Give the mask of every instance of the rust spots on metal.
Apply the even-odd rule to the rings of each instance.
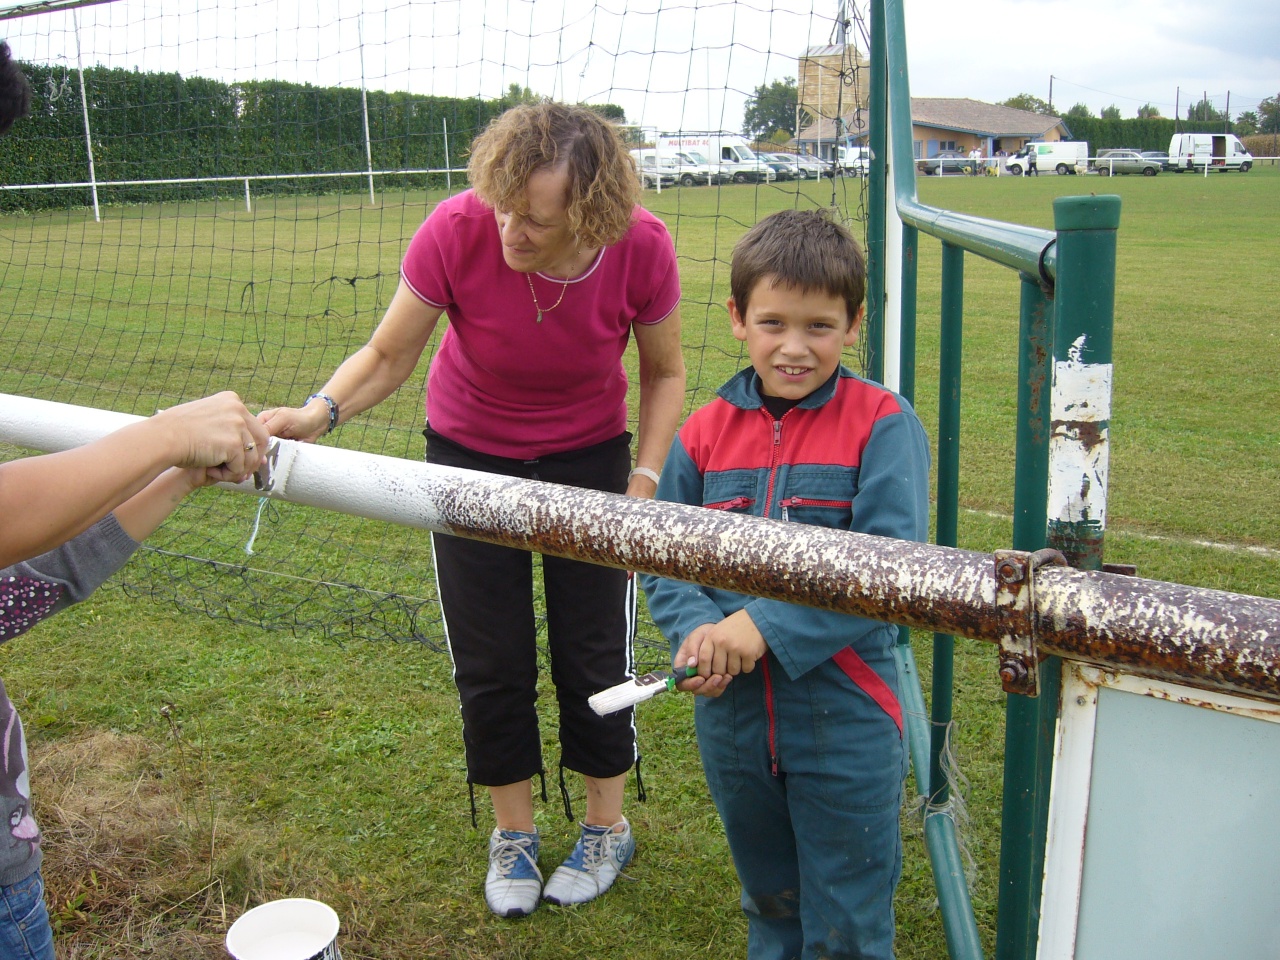
[[[392,459],[331,449],[300,451],[288,486],[291,500],[519,548],[897,623],[934,632],[998,643],[1005,637],[1034,637],[1035,655],[1056,655],[1186,684],[1280,701],[1280,601],[1061,566],[1039,566],[1028,602],[1002,606],[995,601],[1005,578],[1019,574],[1015,566],[997,566],[991,555],[529,481],[417,464],[409,476],[369,464]],[[304,456],[334,461],[321,480],[310,478]],[[371,494],[369,506],[353,511],[349,501],[353,487]]]
[[[1051,435],[1068,437],[1075,441],[1084,451],[1091,451],[1100,446],[1105,446],[1108,442],[1106,421],[1088,420],[1052,420],[1051,425]]]

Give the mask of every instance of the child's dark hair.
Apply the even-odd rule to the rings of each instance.
[[[774,284],[810,292],[822,292],[845,299],[850,324],[856,318],[865,298],[866,284],[865,262],[860,246],[847,229],[819,210],[784,210],[762,219],[742,237],[734,248],[731,271],[731,291],[738,310],[745,315],[751,293],[757,283],[767,278]]]
[[[25,116],[29,113],[32,90],[28,79],[18,66],[12,59],[11,51],[6,41],[0,41],[0,134],[6,133],[17,119]]]

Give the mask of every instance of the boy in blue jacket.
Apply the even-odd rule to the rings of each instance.
[[[652,616],[672,645],[675,667],[696,663],[699,673],[679,686],[696,694],[695,722],[705,775],[725,829],[743,890],[740,901],[749,921],[748,956],[753,960],[830,957],[892,958],[894,926],[892,900],[901,869],[899,814],[907,763],[894,648],[897,629],[886,623],[649,576],[643,580]],[[787,210],[762,219],[734,248],[728,307],[735,337],[745,343],[753,367],[734,375],[715,400],[689,417],[671,447],[658,488],[658,499],[909,540],[927,537],[929,452],[924,430],[906,399],[841,367],[841,350],[855,344],[864,309],[865,267],[860,249],[848,231],[817,211]]]

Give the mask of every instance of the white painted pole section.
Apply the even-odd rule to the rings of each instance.
[[[89,175],[96,223],[100,222],[101,218],[96,179],[95,165],[90,126],[81,50],[79,21],[77,12],[72,11],[73,22],[76,38],[79,85],[82,104],[82,111],[88,162]]]
[[[244,182],[245,194],[246,212],[251,214],[252,210],[251,203],[250,184],[249,179],[245,178]]]
[[[361,85],[362,113],[366,153],[369,193],[371,204],[376,204],[372,158],[365,74],[363,32],[362,16],[358,15],[357,19],[360,55]]]
[[[444,139],[445,166],[446,178],[447,195],[452,197],[451,166],[447,118],[443,118],[442,124]]]
[[[1068,349],[1068,360],[1055,362],[1052,387],[1051,421],[1072,426],[1068,429],[1055,428],[1050,440],[1050,467],[1048,505],[1048,519],[1068,523],[1093,522],[1105,529],[1109,463],[1109,429],[1112,375],[1112,364],[1091,364],[1080,362],[1085,341],[1083,335]],[[1096,425],[1097,435],[1086,435],[1080,424]]]
[[[896,184],[893,174],[893,137],[886,138],[886,169],[888,174],[885,192],[884,304],[883,325],[884,386],[896,392],[900,392],[902,344],[901,340],[902,316],[902,296],[903,230],[896,204]]]
[[[1059,722],[1056,731],[1055,752],[1049,804],[1050,813],[1046,850],[1055,854],[1046,857],[1039,936],[1038,960],[1070,960],[1074,957],[1083,865],[1083,856],[1097,712],[1098,688],[1083,681],[1077,664],[1069,663],[1064,673]],[[1079,852],[1077,857],[1068,855],[1069,851]]]

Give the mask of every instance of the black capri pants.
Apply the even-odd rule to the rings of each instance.
[[[496,787],[525,780],[544,771],[536,706],[538,669],[532,555],[526,551],[448,535],[432,533],[438,592],[460,700],[469,783]],[[632,677],[636,610],[636,580],[626,571],[544,555],[542,565],[551,671],[558,704],[561,766],[600,780],[625,773],[638,759],[632,709],[601,718],[587,704],[589,696]],[[426,428],[428,463],[618,493],[625,492],[631,460],[629,432],[587,448],[526,461],[481,454]]]

